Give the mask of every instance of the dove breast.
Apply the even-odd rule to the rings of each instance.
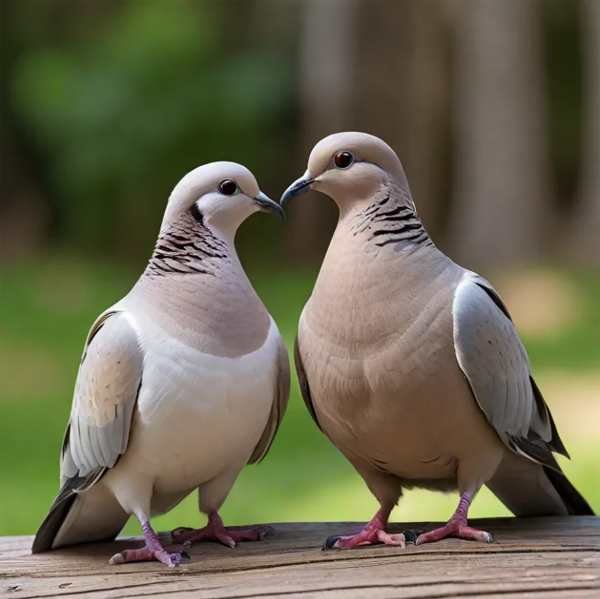
[[[459,464],[468,477],[482,478],[493,472],[502,455],[501,443],[474,402],[467,381],[458,366],[453,346],[453,324],[450,298],[465,271],[450,261],[425,254],[406,266],[402,277],[389,276],[396,256],[390,251],[389,258],[382,253],[377,261],[346,246],[342,255],[331,247],[312,295],[301,316],[298,334],[298,350],[309,386],[316,419],[324,432],[369,481],[369,469],[387,472],[402,480],[404,485],[449,488],[456,486],[460,477]],[[371,277],[369,286],[360,279],[359,270],[368,268]],[[335,277],[336,285],[324,284],[326,278]],[[424,269],[432,274],[426,278],[420,276]]]
[[[221,475],[239,472],[248,461],[265,428],[274,400],[280,338],[276,325],[272,320],[265,339],[259,348],[244,355],[233,357],[221,356],[205,353],[168,334],[154,321],[147,319],[139,327],[145,352],[144,377],[138,400],[135,426],[132,431],[128,451],[121,459],[118,468],[107,473],[103,482],[110,487],[123,505],[133,507],[142,490],[151,484],[153,488],[151,513],[162,513],[174,505],[193,489]]]

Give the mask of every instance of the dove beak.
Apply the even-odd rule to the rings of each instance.
[[[314,180],[307,172],[301,177],[292,183],[286,190],[281,197],[280,202],[281,206],[285,206],[290,199],[308,191],[310,187]]]
[[[269,212],[277,215],[281,220],[285,220],[285,214],[282,207],[277,203],[269,198],[267,195],[262,192],[258,192],[260,193],[254,198],[254,202],[259,206],[261,211],[265,212]]]

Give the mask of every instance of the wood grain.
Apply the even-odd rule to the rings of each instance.
[[[600,518],[592,517],[522,519],[507,518],[473,521],[474,525],[491,531],[497,540],[489,545],[453,539],[418,547],[410,545],[405,549],[378,546],[348,551],[321,552],[320,546],[328,535],[356,530],[358,523],[274,524],[274,534],[261,543],[244,543],[234,550],[212,543],[196,544],[190,551],[191,559],[177,569],[169,569],[159,564],[145,563],[109,566],[107,560],[114,553],[137,543],[138,539],[125,539],[110,543],[89,545],[32,556],[30,552],[32,537],[10,537],[0,539],[0,596],[15,599],[58,597],[114,598],[119,597],[157,597],[161,596],[236,599],[260,597],[405,597],[409,598],[482,597],[569,598],[600,597]],[[430,528],[432,524],[398,525],[395,530]]]

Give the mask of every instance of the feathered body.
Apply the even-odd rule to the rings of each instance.
[[[61,492],[34,544],[34,551],[114,537],[133,513],[142,521],[171,509],[194,489],[198,489],[200,509],[207,513],[217,512],[245,464],[260,460],[268,449],[285,410],[289,381],[287,353],[275,324],[247,278],[234,249],[233,232],[211,227],[193,206],[171,221],[166,218],[148,267],[128,295],[97,318],[88,337],[77,380],[72,411],[61,458]]]
[[[371,523],[361,534],[336,541],[339,548],[373,542],[405,487],[422,487],[439,490],[457,489],[465,499],[460,515],[462,527],[468,504],[485,483],[517,515],[591,513],[590,507],[564,476],[552,452],[566,454],[548,408],[530,372],[528,358],[505,305],[488,281],[453,262],[433,244],[417,214],[401,164],[389,146],[375,137],[358,133],[342,133],[325,138],[312,150],[307,173],[288,188],[282,203],[311,186],[331,196],[339,207],[339,220],[314,287],[300,318],[295,355],[303,396],[318,426],[354,465],[382,506],[383,517]],[[479,531],[467,530],[468,538],[490,539]]]

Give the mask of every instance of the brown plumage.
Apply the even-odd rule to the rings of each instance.
[[[465,510],[481,486],[487,483],[508,507],[524,515],[591,513],[591,509],[565,478],[551,452],[566,453],[548,409],[530,373],[527,355],[504,305],[486,280],[458,265],[435,247],[418,217],[400,161],[389,146],[371,135],[343,132],[324,139],[312,149],[306,174],[288,188],[281,203],[311,187],[333,198],[339,209],[339,220],[312,293],[300,317],[295,357],[303,397],[319,427],[353,464],[383,508],[361,534],[330,541],[338,548],[373,542],[403,543],[403,539],[385,537],[385,522],[403,487],[423,487],[440,490],[458,489],[463,499],[447,530],[436,533],[490,541],[489,534],[468,528]],[[424,535],[419,541],[438,540]]]

